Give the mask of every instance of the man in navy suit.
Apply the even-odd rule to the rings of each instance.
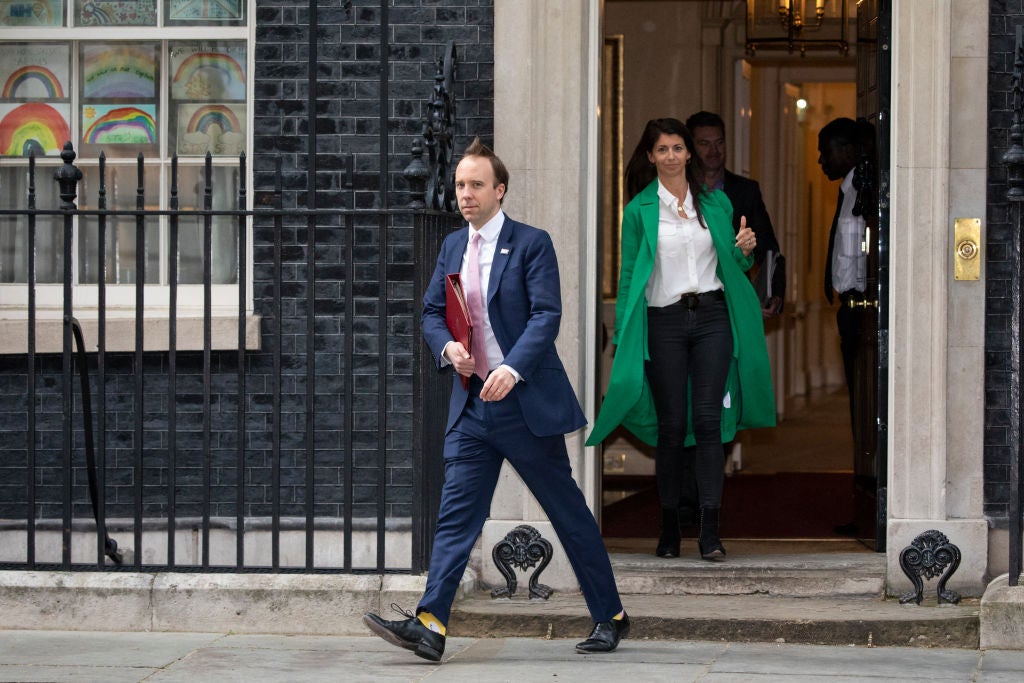
[[[598,526],[572,476],[564,435],[587,424],[555,346],[561,315],[559,271],[552,242],[547,232],[509,219],[500,208],[510,179],[507,169],[491,149],[476,139],[465,151],[454,178],[460,211],[470,225],[448,236],[441,247],[435,271],[423,299],[422,332],[439,369],[455,368],[444,448],[445,478],[425,592],[413,614],[396,608],[406,619],[387,621],[372,613],[364,616],[364,624],[385,640],[435,662],[441,659],[452,604],[473,547],[487,517],[502,463],[508,459],[547,514],[572,566],[595,625],[589,637],[575,646],[578,653],[612,652],[629,632],[630,622],[623,609]],[[445,277],[452,273],[461,273],[467,299],[479,294],[483,320],[474,320],[472,350],[454,339],[446,324]],[[464,388],[461,377],[471,378]]]

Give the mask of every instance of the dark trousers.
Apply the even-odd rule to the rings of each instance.
[[[598,525],[573,477],[563,435],[540,437],[533,435],[525,425],[515,389],[502,401],[484,402],[478,398],[483,382],[474,376],[470,384],[470,397],[460,417],[446,437],[444,447],[445,478],[425,592],[416,611],[428,611],[447,625],[452,604],[473,547],[489,514],[492,497],[503,461],[508,460],[546,513],[573,569],[594,622],[609,620],[622,610],[610,562]]]
[[[681,304],[657,308],[648,308],[648,347],[650,358],[645,367],[658,419],[658,437],[655,466],[659,498],[662,509],[678,507],[684,480],[684,444],[688,428],[688,413],[692,413],[693,431],[696,440],[695,469],[700,505],[704,507],[720,507],[723,486],[724,450],[721,437],[721,419],[725,386],[732,355],[733,342],[728,311],[724,298],[706,300],[693,309]]]
[[[837,326],[840,337],[840,346],[849,398],[851,427],[853,427],[854,382],[856,371],[856,364],[860,346],[864,308],[854,308],[848,305],[848,301],[845,297],[836,314]]]

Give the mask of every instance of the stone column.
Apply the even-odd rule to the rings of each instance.
[[[948,586],[967,595],[981,595],[986,577],[988,532],[982,509],[984,282],[953,281],[953,225],[955,217],[981,217],[984,231],[986,184],[987,21],[988,5],[984,0],[910,0],[893,4],[891,170],[890,329],[888,517],[888,591],[897,595],[912,588],[899,566],[899,553],[923,530],[938,529],[962,550],[963,562]],[[925,589],[934,590],[934,580]]]
[[[588,415],[592,415],[595,348],[592,332],[596,327],[596,183],[598,176],[597,114],[600,41],[598,0],[495,0],[495,150],[510,170],[510,183],[504,206],[507,215],[550,232],[559,259],[563,312],[557,348]],[[509,465],[505,465],[475,560],[485,583],[492,586],[505,584],[491,560],[491,549],[515,526],[525,523],[537,528],[554,546],[555,558],[541,576],[541,582],[559,590],[575,590],[579,587],[553,530],[542,510]],[[593,509],[598,511],[600,501],[594,500],[600,469],[592,449],[584,450],[585,429],[566,437],[573,470]]]

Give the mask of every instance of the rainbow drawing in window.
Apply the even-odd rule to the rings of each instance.
[[[64,144],[70,140],[71,134],[68,119],[69,109],[64,113],[55,106],[43,103],[26,103],[18,105],[0,105],[0,154],[5,156],[54,155],[59,154]]]
[[[152,45],[87,44],[82,46],[83,80],[83,97],[88,98],[153,98],[157,94],[156,81],[157,63],[156,48]]]
[[[239,0],[170,0],[169,17],[170,21],[196,21],[216,19],[227,20],[237,20],[242,18],[244,13],[244,4]]]
[[[245,99],[245,72],[241,62],[225,51],[192,51],[178,47],[172,54],[172,66],[174,73],[171,84],[173,97],[177,99],[202,100]],[[235,51],[243,53],[239,56],[244,60],[244,49]]]
[[[244,105],[211,104],[207,105],[179,105],[178,116],[178,153],[186,155],[204,154],[208,151],[214,154],[236,155],[244,150],[245,135],[244,120]]]
[[[155,119],[155,105],[88,105],[83,108],[83,142],[90,144],[128,144],[143,145],[156,144],[157,138]]]
[[[39,65],[26,65],[16,70],[8,76],[0,92],[0,96],[7,98],[15,98],[19,97],[32,98],[64,99],[65,95],[60,80],[46,67]]]

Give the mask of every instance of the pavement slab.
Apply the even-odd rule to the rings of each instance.
[[[372,636],[246,635],[226,633],[141,633],[37,631],[0,631],[0,681],[67,683],[165,683],[214,681],[218,683],[320,683],[324,681],[437,683],[548,682],[553,683],[642,682],[794,682],[953,681],[999,683],[1024,681],[1024,652],[954,648],[879,647],[628,638],[615,653],[604,655],[578,655],[573,648],[580,638],[449,638],[442,664],[428,662]]]

